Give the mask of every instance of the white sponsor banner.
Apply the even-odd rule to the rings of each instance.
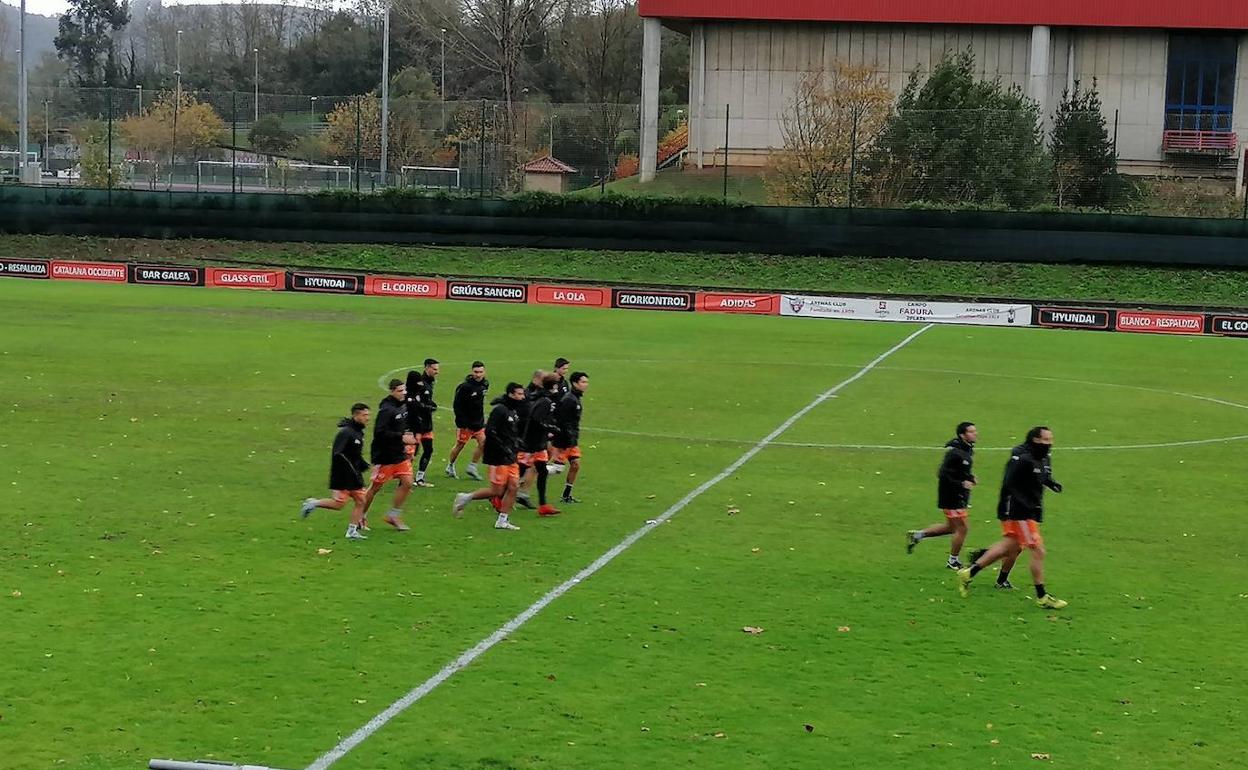
[[[993,326],[1031,326],[1032,305],[958,302],[943,302],[897,299],[852,298],[785,294],[781,299],[781,315],[796,317],[959,324]]]

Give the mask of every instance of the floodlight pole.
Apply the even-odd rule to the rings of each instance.
[[[259,117],[259,112],[258,108],[259,100],[258,61],[259,48],[253,48],[254,64],[253,86],[254,90],[254,107],[253,124],[258,123]]]
[[[383,26],[383,47],[382,80],[381,86],[382,92],[380,138],[380,172],[381,184],[383,188],[387,186],[388,152],[389,81],[390,26],[391,4],[388,0],[386,4]]]
[[[21,182],[26,182],[27,172],[28,130],[28,90],[26,56],[27,49],[26,34],[26,0],[20,1],[19,61],[18,84],[19,97],[18,102],[19,123],[18,142],[18,154],[21,170],[19,178]]]

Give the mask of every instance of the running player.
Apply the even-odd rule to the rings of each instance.
[[[557,374],[549,373],[543,380],[544,392],[529,403],[529,413],[522,429],[522,445],[518,460],[524,470],[517,498],[523,504],[529,501],[528,491],[536,479],[539,501],[538,516],[555,516],[561,512],[547,503],[548,459],[548,446],[551,437],[557,429],[554,420],[554,397],[560,381]]]
[[[335,437],[331,452],[331,466],[329,478],[329,487],[332,492],[331,499],[306,498],[301,509],[301,514],[305,519],[317,508],[341,510],[349,498],[355,502],[350,517],[350,522],[345,535],[347,539],[367,539],[360,530],[363,520],[366,491],[362,473],[370,468],[362,454],[364,431],[370,417],[370,409],[365,403],[355,403],[351,408],[351,417],[343,418],[338,424],[339,430]]]
[[[389,383],[390,394],[379,404],[378,418],[375,422],[370,452],[374,468],[369,489],[365,497],[363,513],[367,513],[376,495],[390,479],[398,479],[399,485],[394,496],[393,505],[384,520],[400,532],[411,529],[402,521],[402,507],[411,490],[413,483],[413,468],[407,448],[417,445],[417,439],[407,427],[408,419],[405,382],[393,378]]]
[[[1040,528],[1043,517],[1043,497],[1045,487],[1060,494],[1064,487],[1052,478],[1050,455],[1053,442],[1053,433],[1049,428],[1041,426],[1030,429],[1024,444],[1014,448],[1006,467],[996,516],[1001,520],[1004,537],[976,559],[973,565],[957,572],[959,593],[964,597],[968,596],[972,579],[981,571],[999,559],[1005,559],[997,581],[1008,583],[1008,574],[1018,556],[1025,549],[1031,552],[1030,569],[1035,587],[1038,606],[1048,609],[1061,609],[1067,606],[1067,602],[1047,593],[1045,585],[1044,562],[1046,554]]]
[[[439,370],[439,362],[431,357],[424,360],[422,372],[410,371],[407,378],[408,417],[410,428],[420,444],[422,450],[415,480],[415,487],[433,487],[426,479],[426,471],[433,455],[434,425],[434,413],[437,408],[434,398],[434,386]]]
[[[584,372],[574,372],[569,379],[570,389],[555,406],[555,419],[557,430],[551,443],[555,447],[560,460],[567,463],[568,477],[561,499],[562,503],[580,503],[573,495],[573,487],[579,473],[581,453],[579,446],[579,434],[582,411],[582,398],[588,386],[588,375]]]
[[[476,464],[481,461],[485,436],[485,400],[489,387],[484,364],[480,361],[474,361],[469,375],[457,386],[453,401],[453,408],[457,430],[457,441],[449,456],[446,474],[449,478],[458,478],[455,464],[461,452],[469,440],[475,440],[476,444],[471,460],[466,472],[469,477],[475,480],[481,480]]]
[[[547,373],[543,370],[539,369],[534,371],[530,383],[525,389],[526,400],[532,401],[541,396],[544,392],[542,383]]]
[[[971,494],[977,483],[973,470],[973,460],[974,446],[977,440],[977,428],[973,423],[963,422],[957,426],[955,438],[946,443],[946,452],[938,473],[938,508],[943,511],[945,518],[943,523],[932,525],[921,531],[908,531],[907,536],[907,553],[912,553],[919,542],[926,538],[952,534],[952,538],[947,566],[951,569],[957,570],[963,567],[959,555],[968,533],[967,518]]]
[[[567,358],[560,357],[555,360],[553,369],[553,373],[558,376],[558,387],[554,400],[556,404],[569,390],[569,385],[567,379],[567,373],[571,362]]]
[[[514,503],[519,481],[519,466],[517,462],[520,418],[517,411],[525,399],[525,390],[523,385],[512,382],[506,386],[505,395],[495,400],[485,428],[486,435],[483,458],[489,469],[490,486],[471,492],[456,495],[453,506],[453,514],[459,518],[467,504],[473,500],[498,498],[496,508],[499,514],[495,524],[496,529],[516,531],[520,528],[510,523],[509,516]]]

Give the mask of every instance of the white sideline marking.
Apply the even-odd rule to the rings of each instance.
[[[735,472],[809,412],[867,374],[892,355],[906,346],[934,325],[928,324],[883,353],[853,375],[820,395],[813,401],[791,416],[717,475],[698,486],[657,517],[630,535],[573,576],[551,590],[511,620],[445,666],[433,676],[406,694],[308,766],[306,770],[326,770],[378,730],[526,623],[548,605],[597,572],[655,528],[668,520],[702,494]]]
[[[1176,448],[1247,441],[1248,435],[1231,436],[1168,442],[1119,445],[1101,445],[1059,446],[1060,452],[1075,451],[1107,451]],[[898,451],[915,451],[940,452],[944,447],[930,445],[887,445],[773,441],[771,446],[799,448]],[[581,428],[584,434],[603,433],[628,436],[683,441],[694,443],[715,443],[744,444],[749,442],[741,439],[690,436],[601,428]],[[976,452],[994,452],[1011,451],[1012,447],[976,447]],[[1228,402],[1232,406],[1239,406]]]

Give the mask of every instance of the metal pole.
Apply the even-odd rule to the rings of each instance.
[[[48,156],[50,144],[50,99],[44,99],[45,113],[45,140],[43,150],[43,154],[45,170],[50,170],[50,160]],[[110,93],[110,101],[111,99],[111,91]]]
[[[138,110],[138,115],[141,116],[143,108],[143,87],[140,85],[136,86],[137,90]]]
[[[19,180],[24,183],[27,177],[28,123],[28,88],[26,58],[27,41],[26,36],[26,0],[21,0],[20,5],[19,39],[18,108],[19,125],[18,140],[18,156],[21,170]]]
[[[380,153],[380,173],[382,188],[386,187],[387,183],[388,157],[388,127],[389,105],[389,61],[391,4],[387,2],[383,26],[383,40],[382,93],[380,137],[381,144]]]
[[[114,125],[113,104],[113,90],[110,86],[108,90],[107,107],[108,118],[107,129],[107,162],[106,167],[107,181],[107,185],[109,192],[109,203],[111,206],[111,192],[114,185],[113,178],[113,129]]]
[[[355,155],[356,176],[355,177],[357,195],[360,191],[362,164],[362,146],[361,103],[361,97],[357,96],[355,100],[356,112],[356,132]]]
[[[237,196],[237,131],[238,127],[237,114],[237,91],[231,92],[232,98],[232,110],[231,117],[232,129],[231,152],[231,182],[232,206]]]
[[[258,48],[253,48],[254,62],[254,75],[253,79],[254,93],[254,105],[253,124],[258,123],[259,117],[259,93],[258,70]]]
[[[441,95],[441,114],[442,130],[445,134],[446,128],[446,34],[447,30],[441,27],[441,68],[440,72],[441,82],[440,97]]]
[[[1117,146],[1118,140],[1119,118],[1119,110],[1116,108],[1114,118],[1114,127],[1112,143],[1113,151],[1113,156],[1115,164],[1115,170],[1118,157]],[[1111,195],[1108,206],[1110,213],[1113,211],[1113,201]]]
[[[856,167],[856,143],[857,117],[851,125],[851,151],[847,195],[847,201],[848,207],[852,209],[854,205],[854,186]]]
[[[557,114],[552,110],[550,124],[550,131],[549,154],[552,158],[555,156],[554,150],[555,132],[555,126],[557,118]]]
[[[480,128],[479,153],[479,197],[484,198],[485,172],[485,134],[486,112],[486,101],[482,100],[481,105]]]
[[[724,153],[723,180],[723,197],[726,201],[728,194],[728,164],[729,142],[730,104],[726,104],[725,123]]]

